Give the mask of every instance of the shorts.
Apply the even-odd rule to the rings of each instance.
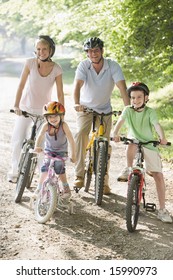
[[[65,163],[64,161],[60,161],[58,160],[54,162],[54,166],[55,172],[57,175],[60,174],[64,174],[65,172]],[[41,170],[42,174],[44,172],[48,172],[49,164],[50,166],[50,161],[51,159],[47,157],[45,157],[43,161],[43,166],[42,164]],[[54,153],[50,156],[54,157],[57,156],[63,157],[67,157],[67,152],[62,152],[58,153]],[[49,152],[50,154],[52,153],[50,152]]]
[[[151,150],[147,148],[143,147],[144,155],[144,159],[146,171],[157,172],[161,172],[162,174],[162,165],[161,158],[158,152],[156,151]]]

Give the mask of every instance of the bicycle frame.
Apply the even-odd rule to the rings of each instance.
[[[52,216],[57,206],[61,208],[67,208],[70,214],[74,213],[73,212],[73,205],[68,197],[68,199],[63,199],[59,185],[59,177],[55,172],[54,165],[55,161],[61,161],[64,165],[67,158],[65,157],[61,157],[57,156],[53,157],[46,153],[46,157],[50,158],[50,162],[48,170],[48,174],[47,177],[44,182],[36,200],[35,208],[35,212],[36,220],[40,223],[46,223]]]
[[[25,187],[28,188],[30,187],[34,173],[37,162],[37,158],[30,152],[34,147],[35,140],[37,127],[38,121],[43,121],[44,117],[41,115],[33,114],[23,111],[22,110],[22,115],[25,117],[29,117],[32,119],[33,123],[31,130],[31,134],[29,138],[30,139],[24,139],[24,140],[20,157],[18,170],[19,169],[17,181],[16,185],[15,202],[18,203],[21,201],[22,196],[24,192]],[[14,109],[9,111],[14,113]]]
[[[145,170],[143,166],[144,158],[142,147],[144,145],[151,143],[155,146],[159,145],[160,143],[159,141],[155,141],[151,140],[152,141],[143,142],[132,139],[131,139],[124,137],[120,137],[120,140],[124,142],[126,144],[132,143],[137,145],[138,146],[137,159],[137,164],[130,169],[130,173],[128,179],[128,190],[127,194],[126,215],[126,225],[129,232],[134,232],[137,226],[139,213],[140,205],[141,200],[143,199],[143,206],[146,210],[147,211],[155,211],[156,209],[156,204],[152,203],[145,203],[145,191],[144,187],[146,186],[145,179]],[[172,143],[168,142],[167,144],[168,146]]]
[[[91,137],[88,143],[86,150],[89,154],[88,159],[89,157],[89,162],[87,167],[86,168],[85,176],[86,178],[85,191],[88,192],[91,180],[92,175],[94,172],[95,176],[95,201],[97,205],[101,205],[103,193],[104,177],[107,171],[108,152],[108,148],[109,142],[107,138],[103,136],[105,127],[104,126],[104,116],[108,116],[113,114],[116,115],[122,113],[120,112],[114,111],[107,114],[102,113],[100,114],[89,108],[86,108],[85,111],[89,113],[92,113],[93,117],[92,122],[92,132]],[[100,119],[100,123],[98,128],[97,130],[95,126],[96,124],[96,119],[98,115]]]

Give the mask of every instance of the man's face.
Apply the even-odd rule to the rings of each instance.
[[[98,63],[99,62],[101,58],[103,53],[103,49],[101,49],[98,47],[90,49],[87,51],[87,55],[90,60],[94,63]]]

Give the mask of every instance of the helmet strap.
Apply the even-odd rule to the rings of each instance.
[[[146,104],[144,102],[143,105],[139,107],[135,108],[132,104],[131,108],[135,110],[136,111],[137,111],[145,107]]]

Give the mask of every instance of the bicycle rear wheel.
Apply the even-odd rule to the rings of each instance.
[[[52,185],[48,182],[44,187],[44,189],[40,191],[37,197],[35,207],[35,214],[36,220],[40,223],[46,223],[52,216],[56,208],[57,198],[57,189]]]
[[[91,148],[87,151],[86,158],[85,169],[84,184],[84,191],[87,192],[89,191],[89,189],[91,182],[92,179],[93,165],[91,153]]]
[[[97,205],[101,205],[102,201],[103,194],[104,178],[106,173],[107,161],[107,156],[108,150],[107,146],[105,142],[98,142],[98,144],[96,148],[96,162],[95,179],[95,201]]]
[[[31,147],[29,145],[28,147],[24,147],[24,151],[21,155],[19,167],[19,172],[17,181],[16,185],[15,200],[16,203],[19,203],[21,200],[24,190],[28,183],[28,174],[30,174],[30,170],[33,154],[29,153],[29,151]]]
[[[139,187],[140,179],[138,175],[132,175],[128,187],[127,199],[126,210],[126,225],[129,232],[134,232],[136,228],[138,220],[140,206],[139,193]]]

